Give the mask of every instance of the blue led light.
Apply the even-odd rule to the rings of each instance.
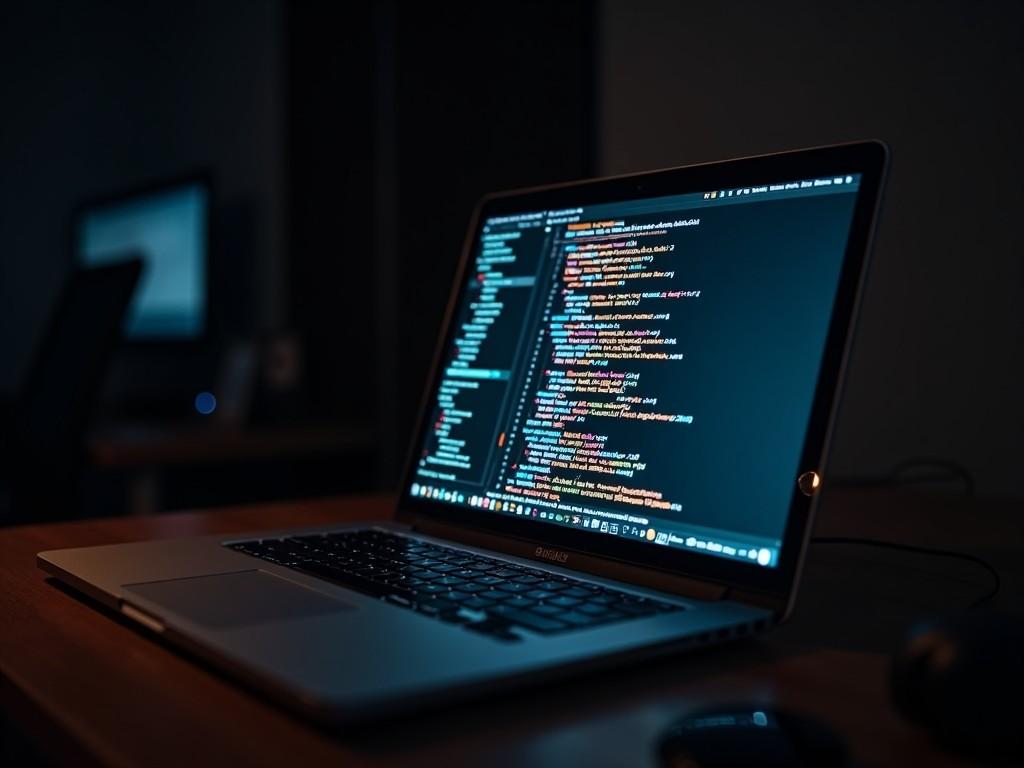
[[[217,404],[216,397],[210,392],[204,391],[197,394],[194,401],[195,410],[203,415],[210,415],[216,410]]]

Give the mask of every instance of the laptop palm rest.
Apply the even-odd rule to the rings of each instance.
[[[146,601],[198,624],[222,629],[280,622],[352,610],[355,606],[263,571],[247,571],[123,585],[128,601],[133,593]]]

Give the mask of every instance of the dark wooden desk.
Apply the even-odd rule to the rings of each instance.
[[[133,766],[381,764],[512,765],[653,765],[655,738],[673,720],[690,709],[713,702],[742,701],[774,702],[817,715],[843,733],[862,765],[958,764],[930,747],[926,737],[903,724],[890,705],[886,685],[887,657],[870,646],[890,639],[862,638],[845,630],[843,622],[870,624],[874,596],[862,584],[853,589],[837,570],[844,567],[840,552],[812,553],[805,581],[827,586],[826,596],[811,590],[793,623],[764,638],[684,655],[676,659],[563,682],[474,703],[343,736],[331,736],[302,723],[215,673],[148,639],[113,615],[100,613],[46,580],[33,562],[37,551],[59,547],[384,517],[390,508],[387,497],[363,497],[157,516],[14,528],[0,531],[0,705],[7,716],[61,763]],[[942,601],[967,600],[985,577],[955,572],[942,586]],[[827,507],[824,524],[834,534],[852,509],[879,510],[856,494]]]

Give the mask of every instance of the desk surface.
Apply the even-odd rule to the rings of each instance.
[[[846,605],[825,615],[838,600],[860,600],[865,609],[860,625],[875,607],[862,584],[852,591],[842,569],[863,570],[865,551],[843,556],[840,552],[812,553],[804,583],[824,586],[824,592],[811,589],[791,624],[760,639],[684,654],[674,659],[528,690],[437,712],[426,711],[411,721],[341,736],[326,735],[253,696],[220,675],[147,638],[113,615],[100,613],[43,577],[33,562],[37,551],[53,548],[385,517],[391,500],[377,496],[234,508],[216,511],[14,528],[0,531],[0,702],[4,714],[64,763],[114,765],[177,765],[404,764],[653,765],[655,737],[672,721],[693,708],[715,702],[773,702],[817,715],[844,734],[860,764],[953,766],[956,762],[932,749],[924,735],[903,724],[890,705],[886,684],[887,657],[878,651],[891,646],[891,637],[852,632],[844,625],[861,605]],[[946,603],[965,602],[984,585],[984,575],[955,571],[936,575],[915,561],[912,569],[921,591]],[[823,516],[824,533],[851,533],[842,523],[850,509],[879,510],[860,493],[825,506],[836,513]],[[902,566],[893,560],[874,567],[889,582],[885,569]],[[1008,552],[1020,546],[1020,532],[1005,542]],[[894,605],[906,607],[906,601],[897,593]],[[925,598],[920,611],[933,609]]]

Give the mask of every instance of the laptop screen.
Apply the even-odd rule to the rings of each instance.
[[[412,496],[470,509],[481,515],[511,516],[661,547],[678,548],[773,568],[777,566],[861,179],[854,174],[781,180],[764,186],[715,189],[680,195],[518,212],[481,218],[432,405],[431,417],[406,490]]]

